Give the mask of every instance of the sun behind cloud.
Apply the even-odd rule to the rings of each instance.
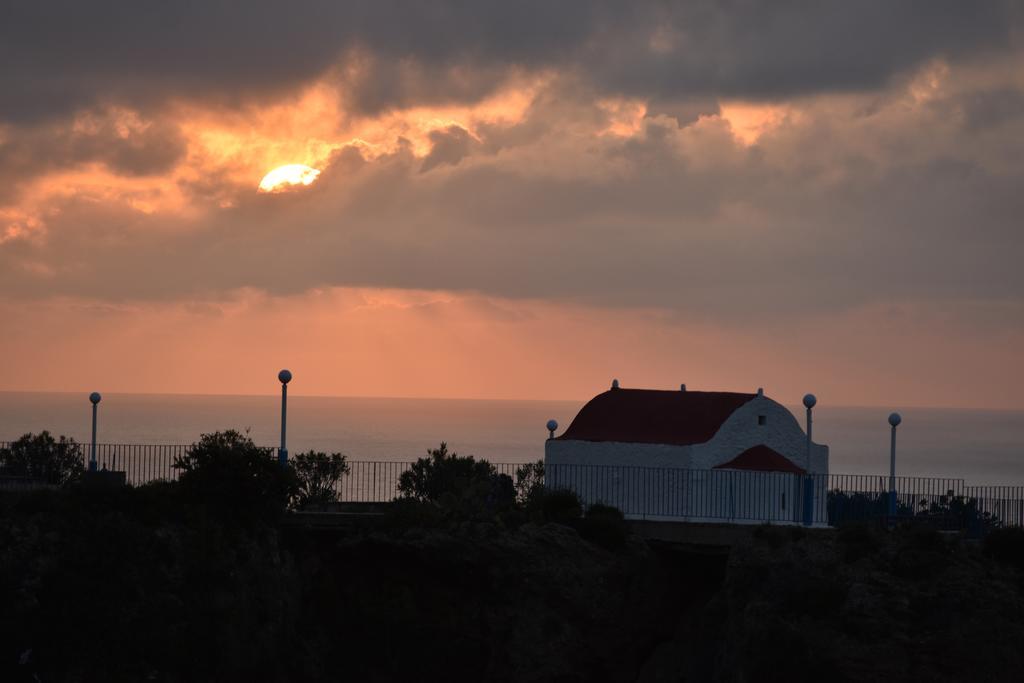
[[[287,190],[297,187],[311,185],[318,177],[321,171],[302,164],[288,164],[274,169],[267,173],[260,182],[258,188],[259,192],[273,193]]]

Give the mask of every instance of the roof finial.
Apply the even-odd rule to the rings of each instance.
[[[757,390],[757,395],[759,396],[763,396],[764,394],[764,389],[761,387],[760,386]]]
[[[614,389],[619,389],[619,380],[617,379],[613,379],[612,382],[611,388]]]
[[[684,383],[680,384],[680,391],[682,392],[686,392],[687,390],[686,385],[687,384]]]
[[[558,429],[558,424],[556,420],[551,419],[545,424],[549,432],[549,438],[553,440],[555,431]]]

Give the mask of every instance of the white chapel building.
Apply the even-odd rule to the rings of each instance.
[[[545,447],[545,477],[551,488],[573,488],[587,504],[599,502],[619,507],[629,518],[687,519],[693,521],[777,522],[790,523],[803,521],[808,509],[824,505],[826,478],[828,471],[829,447],[810,442],[792,412],[759,390],[755,393],[688,391],[684,385],[677,391],[619,388],[617,380],[610,390],[595,396],[582,408],[562,435],[554,436],[555,425],[549,424],[552,434]]]

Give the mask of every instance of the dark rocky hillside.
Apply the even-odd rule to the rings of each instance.
[[[248,524],[179,499],[171,485],[107,491],[72,490],[0,496],[0,679],[7,681],[377,681],[442,679],[456,681],[704,681],[887,680],[892,681],[1015,680],[1024,667],[1023,539],[1005,533],[984,547],[922,531],[873,532],[853,529],[838,533],[762,528],[729,555],[648,545],[634,536],[622,540],[584,527],[532,522],[514,526],[481,522],[415,524],[408,515],[328,531],[264,520]]]

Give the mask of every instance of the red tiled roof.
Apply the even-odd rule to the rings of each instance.
[[[729,462],[716,466],[715,469],[732,469],[766,471],[805,474],[805,470],[795,464],[784,455],[765,445],[758,445],[744,451]]]
[[[704,443],[710,440],[733,412],[756,396],[752,394],[724,392],[668,391],[637,389],[612,389],[594,397],[582,408],[566,431],[558,439],[571,440],[688,445]]]

